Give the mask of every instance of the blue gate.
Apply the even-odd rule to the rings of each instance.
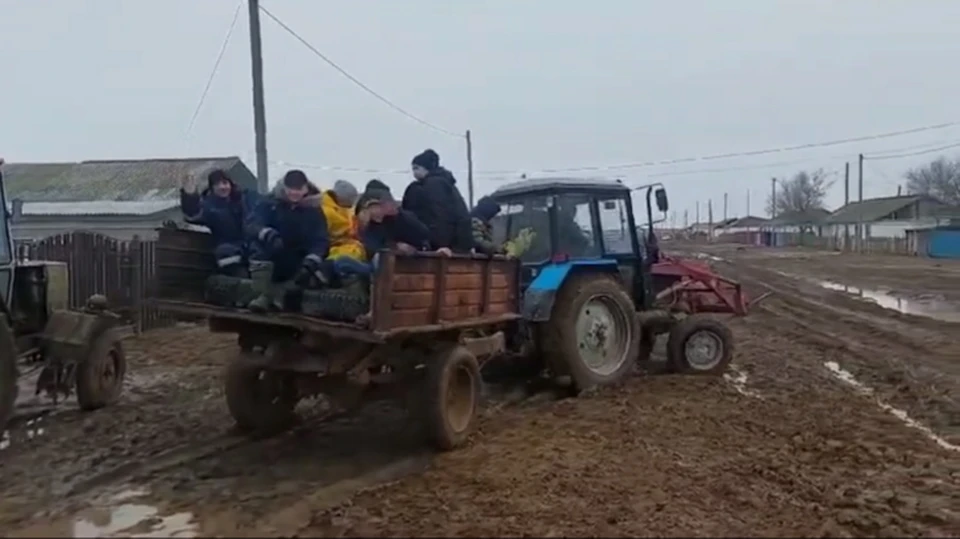
[[[930,239],[928,245],[928,256],[935,258],[960,259],[960,229],[943,229],[930,231]]]

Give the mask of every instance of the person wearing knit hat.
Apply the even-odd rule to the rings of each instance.
[[[353,208],[359,197],[358,191],[353,184],[344,180],[337,180],[332,188],[323,192],[320,205],[326,221],[330,243],[330,248],[328,259],[334,260],[342,258],[349,258],[361,263],[365,261],[364,249],[357,235],[356,220]]]
[[[286,289],[285,283],[315,278],[322,281],[324,262],[328,254],[330,243],[324,214],[310,198],[320,194],[319,190],[307,177],[303,171],[294,169],[287,172],[270,193],[262,198],[246,223],[247,233],[254,243],[250,259],[250,272],[254,288],[259,295],[247,306],[252,310],[259,312],[283,309]]]
[[[244,222],[257,203],[258,195],[255,191],[242,189],[234,183],[227,171],[217,168],[206,173],[207,185],[203,192],[197,193],[196,179],[189,175],[182,180],[180,195],[181,210],[187,223],[208,227],[210,231],[214,246],[214,255],[220,273],[238,277],[246,277],[247,267],[248,243],[245,238]]]
[[[471,219],[468,208],[456,185],[456,180],[452,173],[440,165],[439,155],[433,149],[428,149],[414,157],[411,163],[412,172],[415,179],[404,192],[402,208],[413,213],[430,231],[432,249],[449,249],[454,252],[469,253],[473,247]]]

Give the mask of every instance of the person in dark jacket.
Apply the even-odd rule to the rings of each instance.
[[[364,206],[358,212],[361,240],[364,245],[367,256],[376,266],[376,254],[383,249],[394,249],[406,253],[430,250],[430,230],[410,212],[399,208],[389,189],[372,189],[365,192],[361,197]]]
[[[282,309],[285,284],[292,280],[301,281],[305,278],[315,278],[321,282],[326,281],[323,262],[329,251],[329,241],[324,215],[308,197],[318,195],[319,191],[300,170],[289,170],[268,196],[262,199],[247,219],[246,230],[253,246],[249,271],[260,294],[248,307],[259,312]]]
[[[258,194],[254,191],[239,188],[223,169],[214,169],[207,176],[207,187],[199,194],[192,178],[186,178],[180,190],[180,201],[184,219],[188,223],[207,227],[210,231],[214,246],[214,254],[219,272],[238,277],[246,277],[247,271],[248,245],[244,232],[244,223],[247,216],[253,211],[258,199]]]
[[[474,248],[478,253],[489,255],[502,254],[506,252],[503,246],[495,242],[493,236],[493,228],[491,222],[501,211],[501,206],[493,199],[489,197],[482,197],[478,202],[471,212],[472,223],[472,233]]]
[[[470,252],[473,246],[470,215],[466,204],[456,185],[456,180],[450,171],[439,165],[439,155],[433,149],[428,149],[412,159],[412,171],[415,179],[405,191],[402,204],[403,209],[410,211],[429,229],[431,246],[435,249],[447,248],[455,252],[464,253]]]
[[[366,185],[363,193],[359,197],[356,203],[355,210],[355,214],[359,214],[360,210],[365,204],[371,193],[378,191],[386,191],[390,194],[391,188],[377,178],[370,180]]]

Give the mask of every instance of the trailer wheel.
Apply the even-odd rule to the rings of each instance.
[[[224,389],[227,406],[239,429],[256,435],[267,435],[282,432],[292,427],[296,420],[295,408],[299,400],[294,374],[282,371],[268,370],[247,361],[242,351],[240,355],[226,365],[224,376]]]
[[[618,382],[632,371],[640,352],[641,337],[632,299],[618,281],[606,275],[593,274],[575,277],[564,285],[557,297],[550,321],[546,324],[543,343],[547,358],[557,375],[570,375],[574,393]]]
[[[6,425],[13,413],[18,393],[18,374],[16,345],[10,328],[0,314],[0,432]]]
[[[115,403],[120,397],[127,368],[126,358],[121,339],[114,330],[107,330],[96,339],[90,348],[88,355],[76,364],[76,387],[78,404],[81,410],[92,411]]]
[[[733,358],[733,337],[729,328],[721,321],[704,315],[694,314],[677,323],[670,331],[667,346],[667,369],[671,372],[693,374],[719,374],[725,371]]]
[[[425,382],[426,405],[424,410],[427,433],[432,444],[442,451],[448,451],[460,446],[466,441],[475,426],[482,394],[482,382],[479,365],[475,357],[467,348],[458,345],[440,349],[429,362]]]

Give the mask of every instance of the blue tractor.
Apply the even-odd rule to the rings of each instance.
[[[732,337],[726,325],[713,317],[659,308],[657,297],[679,280],[658,281],[652,271],[661,256],[653,225],[669,209],[666,191],[661,184],[646,186],[646,226],[637,224],[632,203],[633,190],[618,181],[574,178],[546,178],[521,181],[501,187],[490,195],[503,208],[493,223],[494,236],[521,262],[520,288],[524,291],[521,307],[526,340],[539,349],[527,355],[535,357],[556,376],[568,378],[574,391],[615,383],[631,371],[636,363],[648,359],[657,335],[668,334],[667,368],[675,372],[716,374],[724,371],[732,358]]]

